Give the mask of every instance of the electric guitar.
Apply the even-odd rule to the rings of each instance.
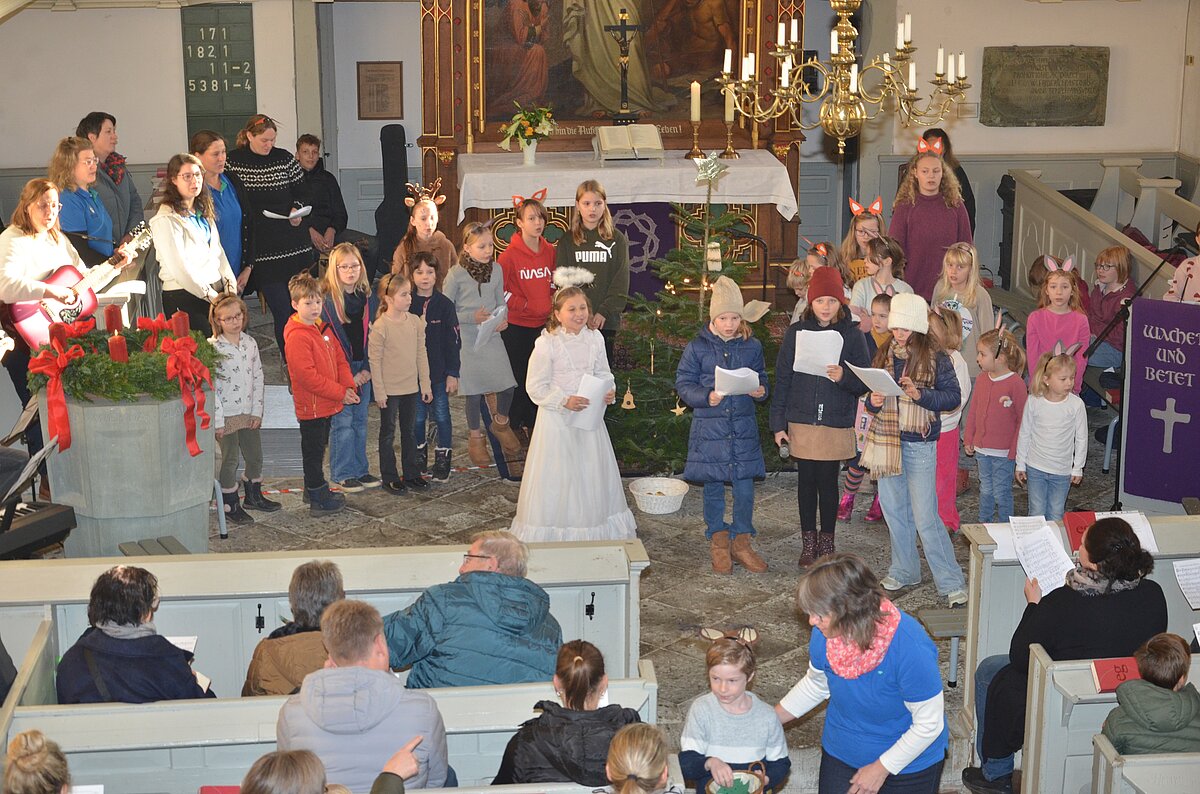
[[[93,314],[98,304],[95,293],[109,284],[120,273],[113,263],[116,256],[82,274],[75,267],[68,265],[58,268],[46,279],[44,283],[73,289],[77,295],[74,301],[66,303],[49,298],[11,303],[6,308],[12,326],[32,350],[49,342],[49,326],[54,322],[70,323]],[[132,231],[132,237],[122,248],[132,257],[149,247],[152,241],[151,229],[142,221]]]

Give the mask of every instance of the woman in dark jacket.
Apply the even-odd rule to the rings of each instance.
[[[598,787],[607,784],[605,765],[611,739],[622,726],[640,721],[637,711],[614,704],[600,705],[607,695],[608,682],[602,655],[596,647],[587,641],[577,640],[564,644],[559,650],[553,684],[563,702],[562,706],[551,701],[540,701],[535,707],[544,713],[524,723],[507,745],[498,773],[491,784],[570,782],[583,786]]]
[[[1015,752],[1023,746],[1026,705],[1029,646],[1038,642],[1055,661],[1130,656],[1144,642],[1167,628],[1167,610],[1164,595],[1157,582],[1144,578],[1153,570],[1154,559],[1142,546],[1129,524],[1121,518],[1101,518],[1084,532],[1075,569],[1068,573],[1065,584],[1043,595],[1037,580],[1027,580],[1024,590],[1028,604],[1013,637],[1008,654],[988,657],[979,664],[975,677],[976,747],[983,767],[966,767],[962,776],[964,785],[973,792],[1010,791]]]
[[[847,365],[869,367],[865,337],[847,309],[841,274],[833,267],[819,267],[808,280],[807,305],[799,321],[790,326],[784,336],[777,359],[775,387],[770,410],[770,429],[781,448],[785,443],[798,467],[798,504],[802,533],[801,567],[811,565],[816,558],[833,552],[839,498],[838,479],[842,461],[856,456],[853,428],[858,397],[867,390]],[[828,366],[823,376],[794,370],[798,335],[813,332],[838,333],[843,339],[838,364]],[[820,533],[817,529],[818,504],[820,508]]]
[[[111,702],[139,703],[164,700],[216,697],[212,691],[201,686],[191,668],[193,654],[177,647],[157,633],[152,620],[158,605],[157,578],[147,570],[131,566],[117,566],[100,575],[92,588],[88,608],[89,627],[63,656],[57,668],[57,697],[60,704]]]

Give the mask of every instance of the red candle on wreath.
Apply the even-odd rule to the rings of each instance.
[[[128,352],[126,339],[118,333],[115,333],[108,338],[108,345],[110,358],[115,362],[122,363],[128,363]],[[110,306],[109,308],[115,308]]]
[[[51,343],[57,342],[60,349],[66,350],[67,344],[67,328],[65,324],[61,323],[51,323],[49,329],[49,334]]]
[[[190,326],[188,314],[182,311],[176,311],[170,318],[173,334],[178,338],[186,338],[190,337]]]
[[[111,304],[104,308],[104,312],[105,330],[111,333],[123,329],[122,309],[119,305]]]

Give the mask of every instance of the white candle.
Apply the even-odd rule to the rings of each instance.
[[[941,77],[945,72],[945,56],[943,47],[939,46],[937,53],[937,62],[936,75]]]
[[[885,64],[890,64],[890,57],[888,53],[884,52],[882,56],[882,59]]]
[[[912,42],[912,18],[911,13],[906,13],[904,19],[904,39],[906,43]]]
[[[792,69],[792,60],[791,55],[785,58],[781,67],[781,87],[788,88],[790,84],[790,72]]]
[[[742,66],[742,80],[745,81],[750,79],[750,74],[751,70],[750,65],[750,56],[748,55],[743,57]]]
[[[838,53],[838,33],[836,27],[835,29],[831,30],[830,43],[831,56],[836,56]]]
[[[732,61],[732,49],[725,49],[723,67],[723,73],[728,75],[731,71]]]
[[[896,42],[896,49],[899,50],[903,49],[904,45],[904,28],[903,23],[897,23]]]
[[[785,44],[786,40],[785,25],[784,21],[779,21],[777,28],[777,46],[781,49]]]
[[[733,123],[734,119],[734,92],[730,89],[726,89],[725,96],[724,121],[727,123]]]
[[[790,40],[794,43],[799,41],[799,36],[798,17],[792,16],[790,24]]]
[[[952,84],[956,81],[956,64],[955,59],[952,54],[949,60],[947,80]]]
[[[756,72],[756,67],[755,54],[751,52],[748,56],[749,70],[749,79],[754,79]]]
[[[911,61],[909,62],[908,77],[908,87],[909,91],[915,92],[917,83],[916,76],[916,67],[915,62]]]
[[[965,52],[960,51],[958,58],[958,70],[959,78],[964,80],[966,79],[965,56]]]
[[[700,122],[700,84],[696,81],[692,81],[690,85],[690,120],[693,122]]]
[[[849,82],[849,90],[851,94],[858,94],[858,65],[856,63],[851,66]]]

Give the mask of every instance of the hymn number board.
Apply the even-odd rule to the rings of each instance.
[[[230,146],[248,116],[256,112],[257,71],[255,67],[252,10],[250,5],[220,5],[190,6],[181,10],[182,34],[187,122],[189,133],[201,129],[210,129],[223,133]]]

